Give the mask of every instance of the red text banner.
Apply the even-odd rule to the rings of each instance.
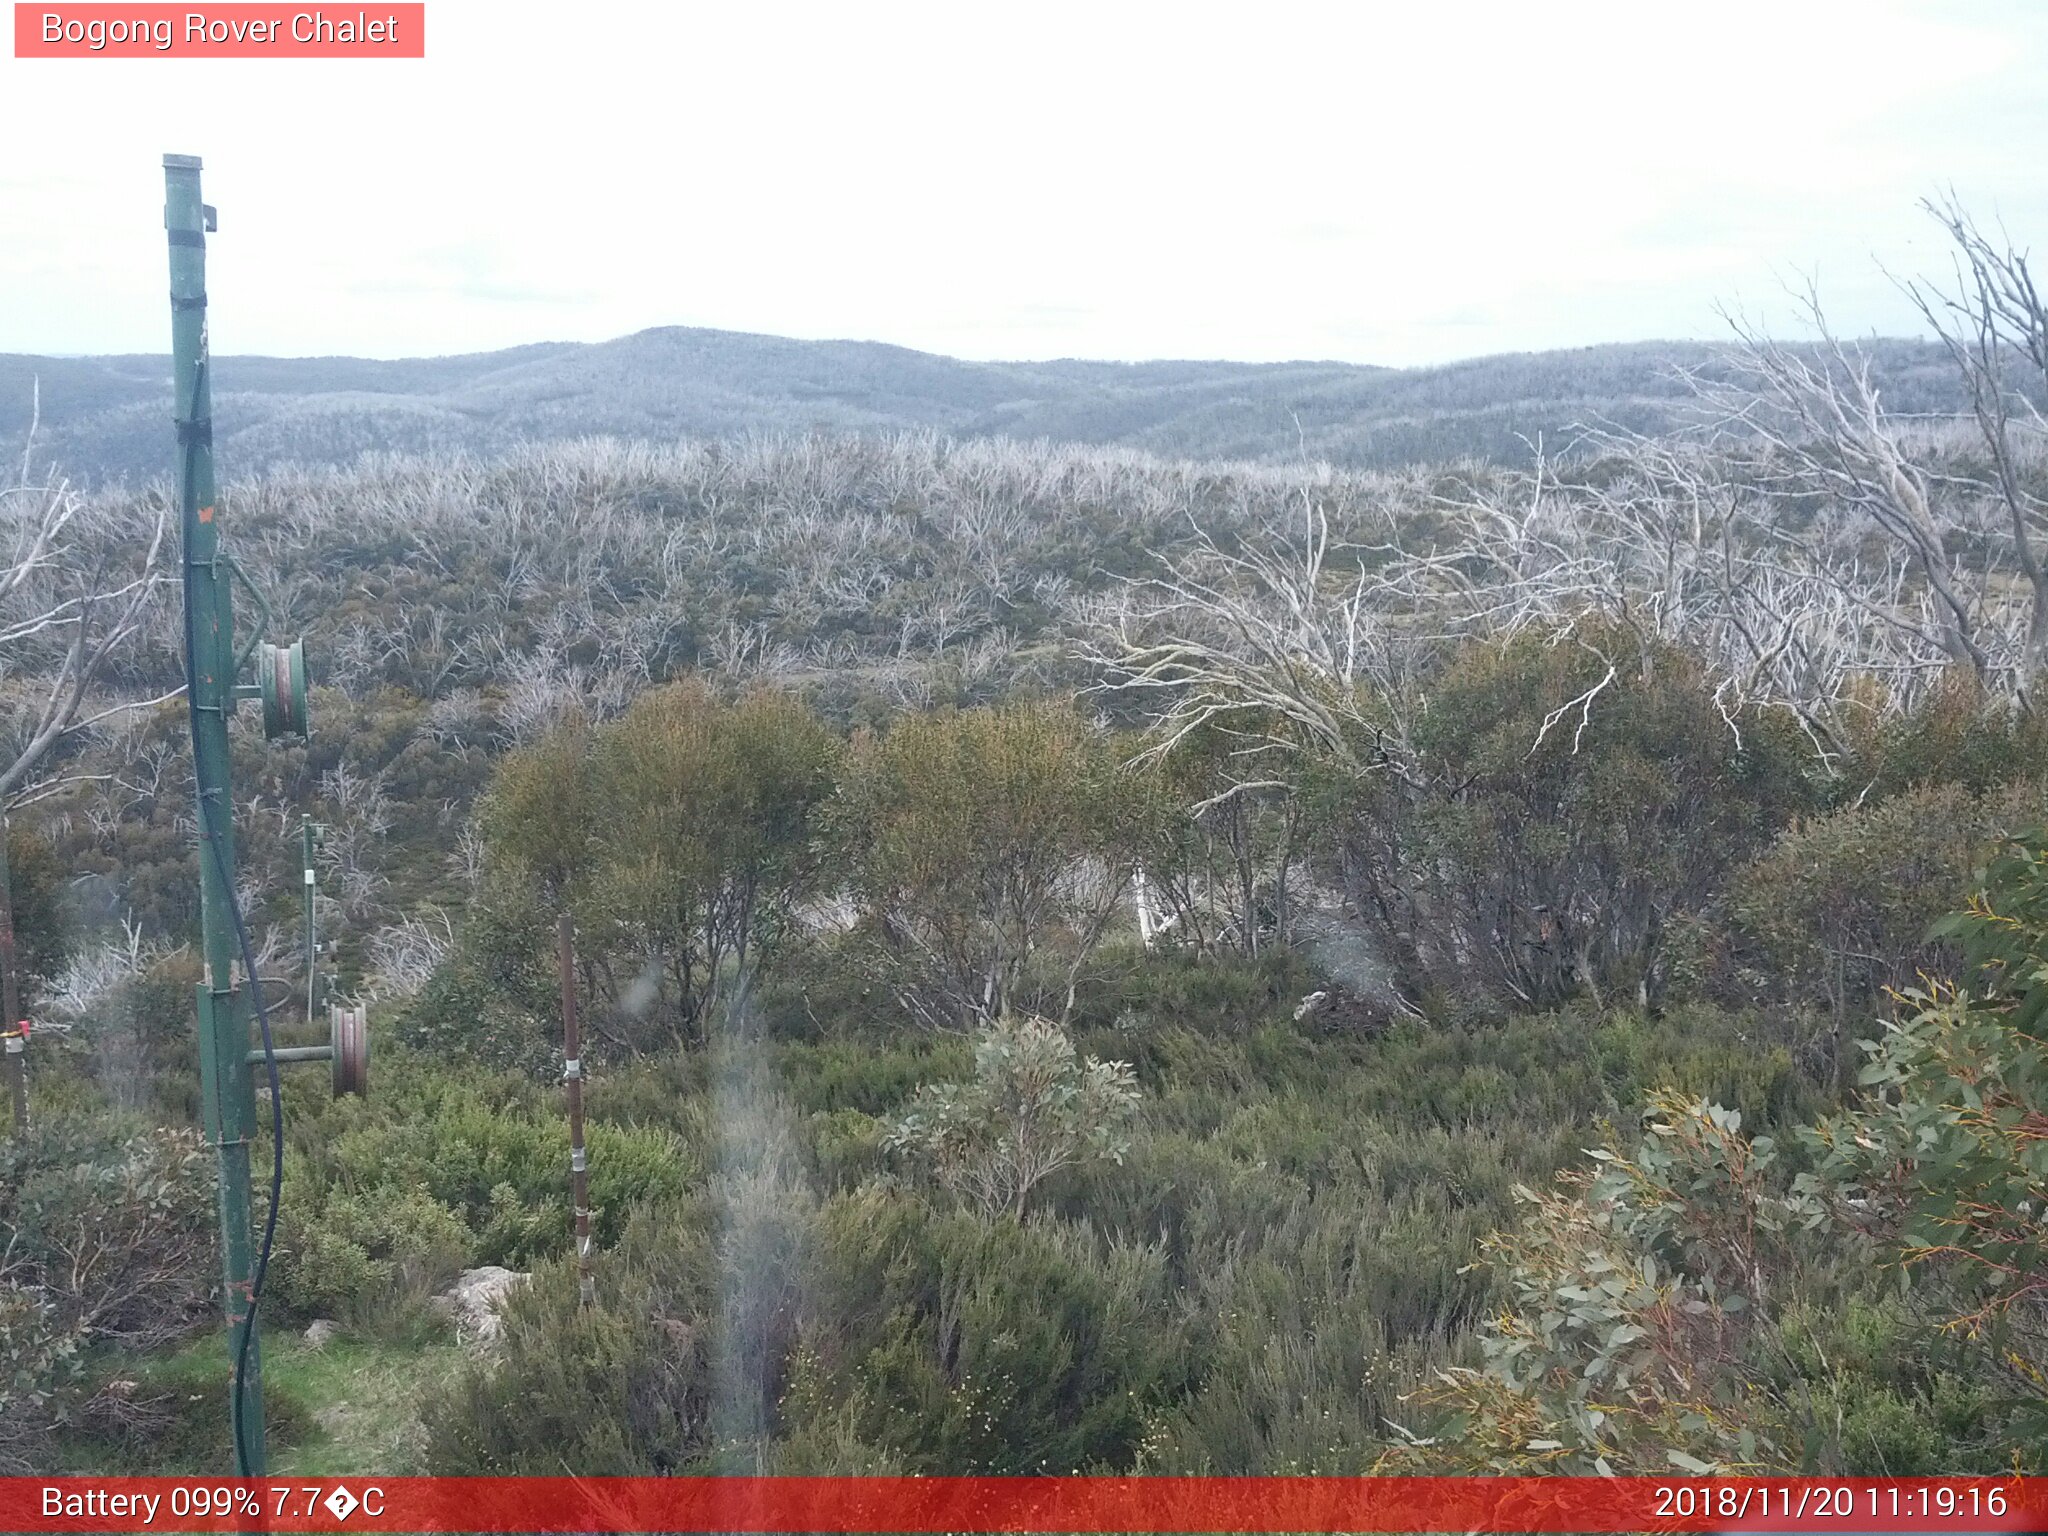
[[[14,3],[14,53],[17,58],[424,58],[426,6],[422,3],[380,3],[357,7],[230,3],[192,5],[21,3]]]
[[[260,1480],[0,1478],[0,1532],[647,1532],[836,1533],[1529,1532],[2048,1532],[2048,1480],[2009,1478],[1875,1479],[1732,1478],[897,1478],[271,1479]]]

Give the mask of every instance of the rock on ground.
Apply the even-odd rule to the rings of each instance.
[[[494,1342],[503,1330],[500,1309],[507,1294],[531,1279],[528,1274],[492,1265],[464,1271],[450,1288],[435,1298],[435,1305],[454,1319],[458,1338],[466,1343],[487,1344]]]

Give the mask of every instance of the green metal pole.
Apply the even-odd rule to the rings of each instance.
[[[218,1156],[220,1216],[230,1359],[246,1359],[236,1435],[243,1476],[266,1474],[260,1355],[257,1339],[250,1336],[253,1273],[250,1150],[257,1128],[251,1067],[248,1001],[235,976],[236,938],[230,906],[234,868],[228,724],[237,699],[229,570],[221,557],[212,453],[204,241],[213,211],[202,204],[198,157],[164,156],[173,328],[174,391],[186,604],[186,636],[198,803],[204,971],[197,997],[205,1130]]]

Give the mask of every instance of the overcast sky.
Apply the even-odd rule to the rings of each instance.
[[[1947,260],[1917,199],[1949,183],[1979,212],[2048,247],[2048,5],[2033,0],[1536,3],[946,4],[429,0],[425,61],[0,60],[0,352],[161,351],[167,344],[160,154],[200,153],[221,222],[209,274],[216,351],[396,356],[478,350],[674,324],[890,342],[972,358],[1319,357],[1395,365],[1614,340],[1716,334],[1716,302],[1783,314],[1783,282],[1814,272],[1840,329],[1903,333],[1911,317],[1876,263],[1922,272]]]

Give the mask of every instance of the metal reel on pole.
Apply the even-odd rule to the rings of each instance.
[[[257,663],[266,737],[271,740],[308,736],[309,711],[303,640],[295,640],[289,646],[261,645]]]
[[[331,1061],[333,1093],[336,1098],[351,1094],[364,1095],[367,1089],[368,1055],[367,1011],[365,1006],[345,1007],[339,1004],[330,1004]]]

